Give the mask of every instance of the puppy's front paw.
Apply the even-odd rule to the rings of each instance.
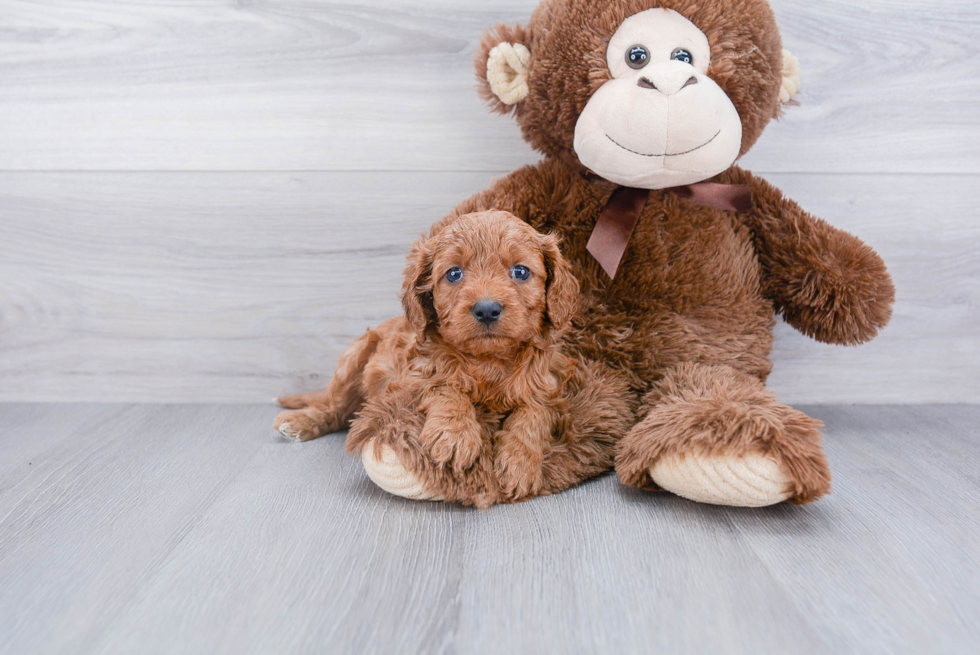
[[[544,487],[543,457],[541,453],[534,452],[522,445],[509,444],[500,448],[495,457],[494,464],[495,474],[505,494],[512,500],[516,500],[540,494]]]
[[[419,436],[419,441],[435,462],[443,466],[451,465],[455,472],[461,473],[468,469],[476,462],[484,445],[480,426],[474,421],[463,420],[447,421],[431,416],[426,422]]]

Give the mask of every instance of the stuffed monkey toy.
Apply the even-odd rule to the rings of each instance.
[[[782,45],[773,14],[766,0],[543,0],[525,26],[498,25],[486,33],[475,57],[481,93],[494,111],[514,117],[528,143],[545,156],[540,163],[517,170],[461,204],[433,228],[433,233],[466,213],[494,209],[512,212],[540,231],[561,236],[563,253],[581,284],[578,306],[563,346],[579,363],[582,381],[577,416],[555,438],[544,462],[545,483],[536,494],[554,493],[613,466],[624,485],[667,491],[703,503],[746,506],[811,502],[830,491],[830,472],[821,444],[821,423],[778,401],[766,388],[775,314],[806,335],[828,344],[858,344],[872,339],[890,318],[895,289],[880,257],[860,240],[807,213],[772,185],[735,165],[795,94],[799,83],[799,67]],[[415,437],[413,399],[392,397],[366,412],[377,437],[359,450],[368,473],[381,486],[403,496],[469,502],[475,493],[494,495],[491,463],[479,463],[466,473],[435,465]]]

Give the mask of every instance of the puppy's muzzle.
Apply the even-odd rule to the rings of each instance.
[[[472,307],[472,312],[477,321],[487,326],[491,325],[498,320],[503,310],[503,308],[499,302],[492,300],[480,300]]]

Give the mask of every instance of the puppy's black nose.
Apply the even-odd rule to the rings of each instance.
[[[473,306],[472,313],[477,320],[485,325],[489,325],[498,320],[503,309],[499,302],[492,300],[480,300]]]

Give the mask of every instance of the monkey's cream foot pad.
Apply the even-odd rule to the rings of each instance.
[[[430,500],[435,501],[444,500],[441,496],[427,490],[419,479],[401,464],[392,448],[383,445],[380,458],[376,457],[373,444],[368,444],[362,451],[361,457],[363,465],[369,477],[377,486],[391,494],[414,500]]]
[[[678,457],[661,459],[649,469],[650,476],[661,488],[688,499],[704,503],[733,506],[758,507],[772,505],[787,500],[791,495],[791,480],[774,459],[760,454],[753,454],[738,458],[720,455],[710,456],[697,456],[688,454]]]

